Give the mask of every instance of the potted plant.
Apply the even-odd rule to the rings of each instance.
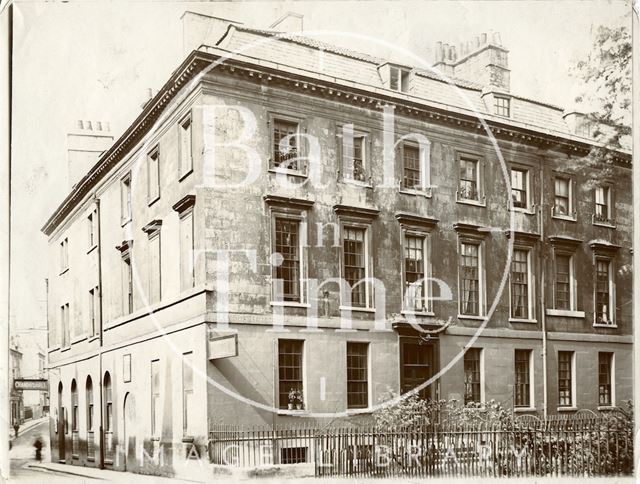
[[[303,394],[301,390],[294,389],[292,388],[289,393],[289,400],[288,407],[291,411],[294,407],[298,410],[303,410]]]

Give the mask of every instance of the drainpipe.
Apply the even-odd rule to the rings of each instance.
[[[543,416],[546,420],[548,412],[548,396],[547,353],[546,311],[546,289],[545,282],[546,264],[545,251],[546,247],[545,240],[545,209],[546,205],[544,202],[544,169],[541,165],[540,172],[540,203],[538,212],[541,241],[540,249],[538,253],[540,272],[540,285],[539,283],[540,292],[542,347],[543,385]]]
[[[105,468],[104,462],[105,458],[104,445],[104,435],[103,386],[102,365],[103,343],[103,293],[102,274],[101,241],[101,223],[100,200],[94,193],[94,200],[96,208],[96,224],[98,244],[97,242],[98,288],[99,310],[99,372],[98,385],[100,397],[99,399],[100,405],[100,412],[99,443],[100,451],[99,464],[100,470]]]

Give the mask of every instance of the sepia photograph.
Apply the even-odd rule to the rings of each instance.
[[[640,456],[635,407],[640,396],[636,293],[640,282],[634,228],[640,191],[633,160],[640,143],[635,107],[640,99],[639,3],[628,0],[307,0],[240,1],[14,0],[0,3],[0,268],[0,481],[21,483],[106,481],[127,483],[294,482],[635,482]]]

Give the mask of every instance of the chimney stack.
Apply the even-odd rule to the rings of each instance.
[[[70,189],[84,176],[97,161],[101,153],[107,149],[112,143],[114,138],[110,130],[110,123],[106,121],[86,120],[77,120],[74,127],[67,135],[68,185]]]
[[[442,70],[445,74],[479,84],[488,89],[509,92],[510,86],[510,71],[508,67],[508,50],[502,46],[500,32],[484,32],[469,41],[460,44],[457,50],[455,46],[444,43],[440,41],[436,43],[436,51],[434,66]]]

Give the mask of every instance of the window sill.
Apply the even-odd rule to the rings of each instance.
[[[486,316],[468,315],[458,314],[456,319],[460,319],[465,320],[463,319],[478,321],[482,321],[486,319]]]
[[[310,415],[311,413],[310,411],[306,409],[298,410],[278,409],[277,414],[278,415],[300,416]]]
[[[71,348],[71,346],[67,346],[60,349],[61,354],[63,352],[69,351]]]
[[[160,437],[158,436],[153,436],[149,439],[152,441],[156,441],[158,442],[160,441]]]
[[[535,407],[514,407],[513,410],[516,414],[517,413],[534,412],[537,411]]]
[[[87,251],[87,254],[89,254],[94,251],[97,248],[97,244],[92,245]]]
[[[71,345],[75,345],[76,344],[87,340],[88,339],[88,335],[84,334],[84,335],[79,336],[71,341]]]
[[[560,215],[552,215],[552,218],[555,219],[560,220],[573,222],[577,222],[577,218],[575,217],[566,216]]]
[[[419,196],[427,198],[432,198],[432,191],[431,187],[426,187],[423,189],[418,190],[414,189],[402,188],[399,190],[399,194],[400,193],[413,196]]]
[[[152,199],[148,199],[148,201],[147,202],[149,207],[156,203],[160,198],[160,195],[159,195]]]
[[[517,213],[521,213],[527,215],[535,215],[535,213],[534,209],[530,208],[527,208],[513,207],[512,211]]]
[[[304,303],[292,301],[271,301],[270,304],[271,306],[280,307],[288,307],[309,308],[311,305],[308,303]]]
[[[538,323],[537,319],[532,319],[524,318],[526,319],[516,318],[511,318],[510,316],[509,321],[509,322],[514,323],[529,323],[536,324]]]
[[[132,221],[132,218],[130,217],[127,219],[122,219],[121,222],[121,227],[124,227]]]
[[[549,316],[567,317],[574,318],[585,318],[585,312],[583,311],[569,310],[547,309],[545,313]]]
[[[271,173],[278,175],[289,175],[302,178],[306,178],[308,177],[306,173],[296,170],[285,169],[273,168],[269,168],[268,172]]]
[[[57,346],[49,348],[48,352],[50,353],[54,353],[53,352],[61,350],[61,347],[60,346]]]
[[[373,409],[369,407],[364,407],[362,408],[349,408],[344,412],[348,415],[352,415],[369,414],[373,413]]]
[[[339,309],[341,311],[360,312],[367,313],[375,313],[375,308],[357,307],[340,306]]]
[[[360,181],[352,179],[347,178],[343,178],[342,177],[341,182],[345,184],[350,185],[357,187],[364,188],[373,189],[373,185],[370,183]]]
[[[72,459],[77,460],[79,460],[79,455],[77,454],[72,454]]]
[[[109,459],[106,459],[105,457],[104,462],[107,465],[113,465],[113,460]]]
[[[605,222],[598,222],[594,221],[593,220],[592,225],[607,228],[616,230],[614,229],[618,228],[613,224],[609,224]]]
[[[598,328],[607,328],[616,329],[618,328],[617,324],[613,323],[614,324],[605,324],[595,323],[594,322],[593,327]]]
[[[456,203],[465,205],[469,205],[474,206],[486,208],[486,202],[482,202],[475,200],[460,199],[456,199]]]
[[[181,182],[191,174],[193,173],[193,168],[190,168],[188,171],[183,174],[180,175],[178,181]]]
[[[95,462],[95,458],[91,456],[87,456],[87,461],[90,462]]]
[[[193,436],[184,436],[181,440],[182,443],[193,443],[195,439],[194,438]]]
[[[615,405],[607,405],[603,406],[598,406],[597,409],[599,411],[614,411],[618,409],[619,408]]]
[[[99,339],[99,335],[95,335],[87,339],[87,343],[88,341],[89,343],[94,341],[98,339]]]
[[[578,410],[578,407],[574,406],[569,406],[565,407],[557,407],[557,411],[560,412],[574,412]]]
[[[69,271],[69,267],[67,267],[62,270],[61,271],[59,274],[60,276],[68,272]]]

